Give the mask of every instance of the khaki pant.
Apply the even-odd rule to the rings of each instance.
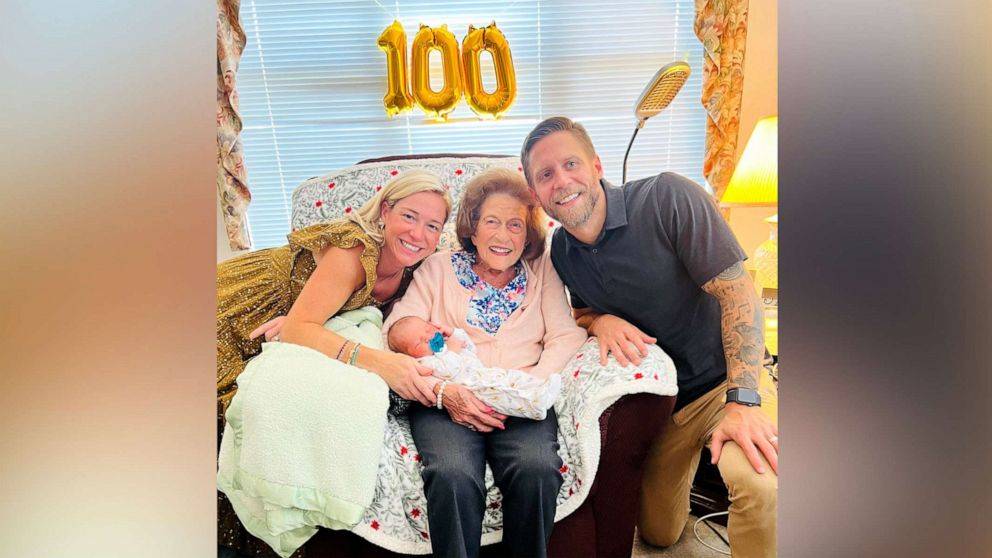
[[[662,435],[653,442],[646,464],[642,486],[639,522],[639,532],[648,543],[658,546],[670,546],[680,538],[689,513],[689,495],[704,444],[708,445],[712,432],[722,418],[727,386],[725,382],[674,414]],[[717,467],[728,489],[730,499],[728,533],[733,556],[743,558],[776,556],[776,515],[778,478],[765,461],[765,474],[757,474],[736,442],[725,442]],[[777,391],[767,373],[763,371],[759,389],[762,399],[762,409],[777,425]]]

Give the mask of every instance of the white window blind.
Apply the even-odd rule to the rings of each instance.
[[[244,147],[252,199],[247,215],[254,248],[282,245],[289,230],[291,192],[301,181],[374,157],[445,152],[518,155],[525,135],[546,116],[566,115],[586,125],[603,163],[607,180],[619,184],[624,152],[634,127],[633,104],[656,70],[672,60],[688,60],[693,74],[671,106],[641,129],[629,158],[628,179],[648,176],[664,170],[681,173],[701,184],[706,114],[701,106],[702,47],[693,32],[694,0],[586,1],[393,1],[382,0],[338,1],[242,0],[241,15],[248,41],[238,76]],[[470,24],[480,27],[495,21],[509,42],[519,91],[512,107],[497,121],[480,121],[463,100],[445,124],[432,121],[418,108],[388,121],[382,103],[386,81],[385,55],[376,45],[377,37],[396,18],[406,30],[408,51],[421,22],[436,27],[446,23],[460,44]],[[495,85],[490,57],[482,56],[484,83],[490,91]],[[441,74],[437,56],[432,56],[432,79],[438,88]]]

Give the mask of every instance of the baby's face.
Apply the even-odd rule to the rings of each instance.
[[[431,339],[440,329],[419,318],[411,317],[400,321],[391,328],[389,334],[390,343],[399,351],[417,358],[432,355],[429,343]]]

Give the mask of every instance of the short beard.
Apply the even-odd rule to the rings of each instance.
[[[582,205],[576,208],[568,215],[561,215],[556,205],[552,201],[552,211],[547,211],[552,217],[557,220],[567,229],[572,229],[580,227],[586,223],[591,217],[600,194],[600,189],[597,184],[585,191],[586,197]]]

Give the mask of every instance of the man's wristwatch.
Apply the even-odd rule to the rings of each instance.
[[[732,388],[727,391],[726,398],[726,403],[735,403],[751,407],[761,406],[761,398],[757,390],[746,388]]]

